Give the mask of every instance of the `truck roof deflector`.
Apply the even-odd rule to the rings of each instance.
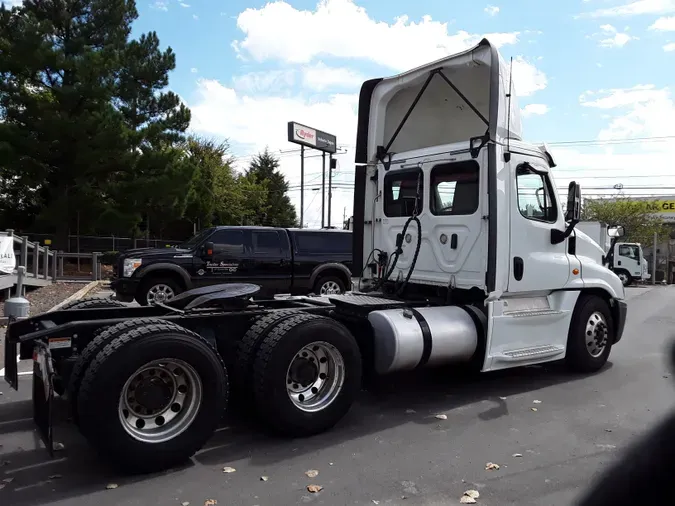
[[[483,115],[452,82],[443,72],[441,68],[432,70],[404,116],[386,146],[378,146],[376,155],[377,159],[383,163],[385,170],[389,170],[391,162],[392,153],[389,152],[390,149],[409,117],[423,95],[434,76],[438,74],[488,127],[489,127],[489,121]],[[471,142],[472,154],[477,150],[478,151],[484,146],[489,138],[489,128],[485,136],[477,138],[483,140],[477,148],[473,148],[473,142]],[[384,157],[388,157],[387,161]]]

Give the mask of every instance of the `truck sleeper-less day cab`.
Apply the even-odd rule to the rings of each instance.
[[[259,295],[272,296],[279,293],[291,293],[297,295],[343,293],[351,288],[352,241],[351,233],[338,230],[305,230],[264,227],[229,227],[224,226],[205,229],[177,248],[146,248],[129,250],[118,257],[115,268],[116,277],[111,284],[117,300],[130,303],[134,299],[141,305],[167,301],[186,290],[224,283],[253,282],[261,287]]]
[[[70,308],[10,323],[6,341],[6,379],[16,389],[18,381],[14,358],[18,347],[21,358],[35,357],[34,390],[35,419],[48,449],[52,448],[51,406],[54,386],[60,382],[80,430],[105,458],[130,472],[155,471],[181,463],[201,448],[219,424],[231,388],[251,403],[271,430],[296,437],[327,431],[347,413],[361,387],[362,375],[458,364],[488,371],[564,359],[572,369],[589,372],[600,369],[621,337],[626,315],[623,286],[617,276],[587,255],[598,245],[574,234],[580,200],[578,185],[570,184],[566,216],[550,176],[554,162],[546,150],[522,142],[516,96],[508,97],[508,71],[494,46],[484,39],[477,47],[391,78],[368,81],[362,87],[359,108],[354,207],[354,272],[361,273],[359,293],[262,301],[250,299],[257,287],[245,284],[205,287],[183,293],[167,303],[138,308],[124,307],[114,301],[83,301]]]

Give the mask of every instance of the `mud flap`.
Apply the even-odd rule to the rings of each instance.
[[[51,354],[47,345],[43,343],[37,342],[34,351],[33,376],[33,389],[32,393],[33,409],[33,417],[43,442],[51,457],[53,457],[54,452],[53,441],[53,430],[52,426],[54,389],[53,384],[54,373]]]

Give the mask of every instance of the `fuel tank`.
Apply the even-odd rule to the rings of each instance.
[[[473,306],[442,306],[438,307],[408,308],[380,310],[369,313],[368,318],[374,332],[374,356],[376,373],[382,374],[470,360],[476,351],[479,341],[487,327],[485,315]]]

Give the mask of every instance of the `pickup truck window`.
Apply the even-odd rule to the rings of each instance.
[[[310,232],[295,232],[296,250],[299,254],[313,255],[314,254],[350,254],[352,251],[352,234],[338,232],[332,233]]]
[[[281,252],[281,243],[279,233],[275,231],[253,231],[252,235],[253,241],[253,252],[257,255],[262,255],[279,256]]]
[[[233,256],[242,255],[244,252],[244,233],[240,230],[217,230],[211,238],[211,241],[214,245],[214,253],[219,253]]]

